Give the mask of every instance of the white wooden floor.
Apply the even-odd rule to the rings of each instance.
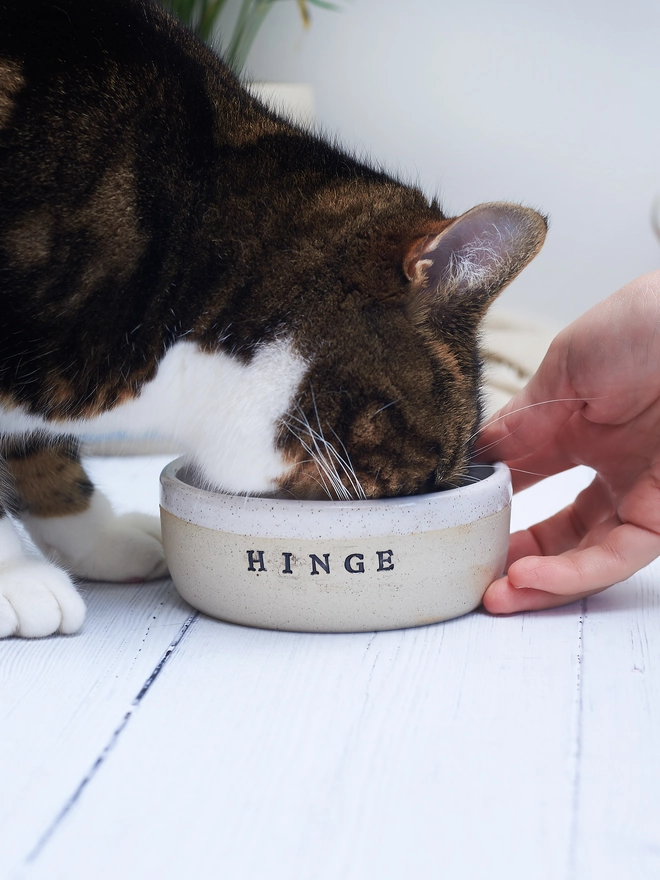
[[[222,624],[190,611],[167,580],[144,586],[89,585],[89,616],[81,634],[35,641],[8,640],[0,644],[0,877],[34,880],[170,880],[307,880],[421,878],[497,880],[612,880],[660,878],[660,569],[657,565],[603,594],[561,610],[496,619],[480,611],[450,623],[394,632],[351,635],[314,635],[268,632]],[[157,476],[165,459],[94,459],[90,469],[121,509],[157,510]],[[559,507],[588,476],[575,471],[520,495],[515,502],[515,527]]]

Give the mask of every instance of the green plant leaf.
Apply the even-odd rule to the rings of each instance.
[[[197,28],[197,32],[201,38],[208,42],[212,37],[219,17],[226,5],[227,0],[204,0],[200,14],[199,22]]]
[[[240,73],[245,63],[248,54],[256,36],[266,16],[276,0],[243,0],[235,29],[226,52],[225,59],[236,73]]]
[[[328,0],[306,0],[311,4],[317,7],[330,11],[342,11],[343,7],[340,5],[332,2],[328,2]]]
[[[225,52],[225,59],[235,73],[240,74],[252,45],[267,14],[278,0],[241,0],[237,18]],[[161,5],[172,13],[207,42],[211,40],[218,24],[219,17],[229,4],[229,0],[160,0]],[[341,7],[330,0],[296,0],[304,27],[307,28],[311,22],[309,7],[311,5],[331,11],[338,11]]]
[[[305,28],[309,27],[311,20],[310,14],[306,4],[306,0],[297,0],[297,4],[302,18],[303,24]]]

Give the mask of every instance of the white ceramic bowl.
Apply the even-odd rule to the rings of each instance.
[[[505,464],[475,468],[473,473],[486,476],[461,488],[424,495],[368,501],[300,501],[220,494],[194,486],[191,469],[182,457],[169,464],[161,475],[161,516],[165,556],[177,590],[193,607],[224,621],[270,629],[317,632],[351,632],[393,629],[433,623],[465,614],[478,606],[489,583],[502,572],[508,546],[511,496],[510,474]]]

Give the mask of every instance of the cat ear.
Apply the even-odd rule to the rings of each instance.
[[[547,227],[545,219],[535,211],[516,205],[504,203],[488,203],[473,208],[455,220],[440,233],[433,233],[416,240],[409,249],[404,260],[404,272],[413,285],[416,294],[414,312],[418,318],[433,310],[434,304],[441,304],[443,312],[454,304],[458,307],[474,306],[483,312],[504,286],[510,282],[538,252],[544,241]]]

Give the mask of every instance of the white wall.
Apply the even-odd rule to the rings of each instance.
[[[649,219],[653,198],[660,190],[660,5],[654,0],[554,0],[460,0],[407,0],[349,0],[340,14],[313,8],[313,27],[303,32],[295,2],[277,3],[265,23],[247,63],[252,78],[311,83],[315,89],[317,120],[352,150],[363,151],[405,179],[418,181],[429,194],[439,193],[447,214],[460,213],[478,202],[501,199],[519,201],[549,214],[551,229],[542,254],[502,296],[501,306],[561,325],[632,278],[660,265],[660,243],[653,235]]]

